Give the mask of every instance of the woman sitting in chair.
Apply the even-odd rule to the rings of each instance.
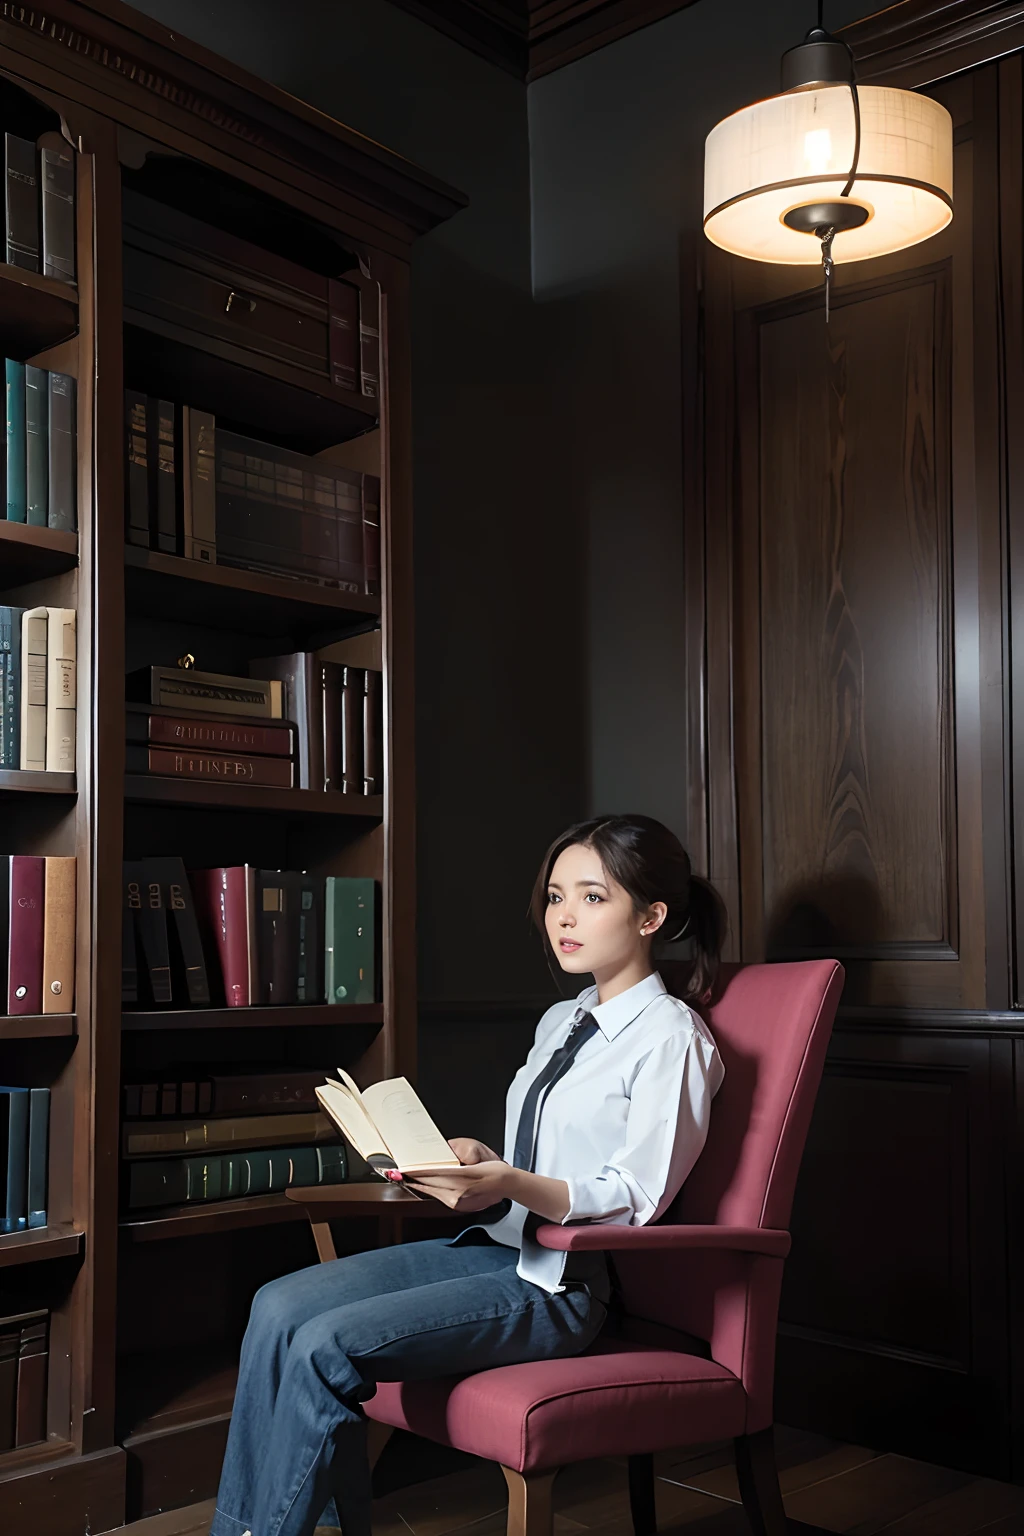
[[[706,1024],[686,1004],[710,993],[726,927],[722,900],[707,882],[691,874],[687,853],[667,827],[644,816],[618,816],[576,824],[548,848],[534,890],[531,911],[547,952],[571,975],[592,974],[596,984],[546,1010],[532,1049],[508,1091],[504,1157],[471,1137],[450,1141],[462,1167],[418,1175],[409,1187],[466,1214],[486,1213],[455,1238],[404,1243],[314,1266],[265,1285],[255,1296],[241,1355],[238,1385],[211,1536],[312,1536],[320,1516],[343,1527],[344,1536],[370,1536],[370,1480],[362,1402],[374,1395],[375,1382],[431,1378],[583,1353],[595,1340],[607,1317],[612,1285],[604,1254],[546,1250],[534,1238],[541,1222],[647,1224],[665,1214],[706,1143],[711,1103],[725,1072]],[[689,936],[693,957],[682,1001],[668,993],[652,959],[653,945],[667,935],[667,943]]]

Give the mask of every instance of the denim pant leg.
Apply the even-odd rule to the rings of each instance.
[[[580,1352],[597,1335],[606,1313],[580,1286],[554,1297],[516,1275],[517,1251],[492,1244],[458,1247],[441,1240],[383,1249],[288,1277],[259,1292],[243,1350],[239,1383],[212,1536],[310,1536],[333,1491],[336,1496],[345,1536],[370,1536],[370,1483],[360,1402],[373,1395],[375,1381],[422,1378]]]

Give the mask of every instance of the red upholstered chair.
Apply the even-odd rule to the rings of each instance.
[[[549,1536],[552,1482],[562,1465],[599,1456],[629,1456],[630,1501],[636,1536],[655,1531],[653,1452],[733,1438],[743,1502],[755,1536],[778,1536],[787,1529],[773,1452],[773,1379],[777,1314],[794,1189],[844,974],[835,961],[750,966],[732,973],[707,1016],[727,1068],[724,1083],[714,1103],[708,1141],[670,1214],[648,1227],[541,1226],[540,1241],[554,1249],[603,1249],[613,1253],[626,1313],[613,1337],[606,1331],[587,1354],[571,1359],[489,1369],[467,1377],[381,1385],[364,1407],[371,1420],[371,1451],[377,1455],[395,1426],[501,1464],[510,1489],[508,1536]],[[323,1258],[323,1223],[331,1212],[326,1189],[310,1208]]]

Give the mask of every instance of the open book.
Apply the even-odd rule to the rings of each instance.
[[[346,1072],[339,1068],[340,1082],[329,1081],[316,1089],[318,1101],[346,1138],[374,1172],[385,1178],[396,1171],[404,1175],[436,1169],[460,1166],[459,1160],[430,1117],[410,1083],[403,1077],[378,1082],[362,1092]]]

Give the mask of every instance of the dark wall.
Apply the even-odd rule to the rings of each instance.
[[[739,6],[704,0],[529,86],[534,296],[558,366],[549,426],[559,450],[554,460],[563,512],[580,530],[587,547],[587,625],[582,654],[587,659],[589,810],[632,809],[659,817],[682,834],[686,822],[683,638],[684,600],[681,503],[683,492],[682,380],[693,359],[681,351],[681,260],[687,245],[701,245],[703,138],[719,118],[778,89],[778,58],[815,23],[815,7],[806,0],[747,1]],[[864,1],[826,6],[828,26],[838,27],[879,7]]]
[[[559,673],[546,618],[572,608],[580,570],[575,548],[536,490],[529,450],[535,434],[537,354],[530,280],[529,164],[526,87],[383,0],[298,0],[286,7],[273,0],[141,0],[136,8],[391,147],[468,194],[470,208],[417,244],[413,261],[414,479],[416,529],[420,995],[426,1000],[519,997],[549,990],[550,982],[523,914],[538,860],[549,838],[580,813],[584,744],[577,695]]]

